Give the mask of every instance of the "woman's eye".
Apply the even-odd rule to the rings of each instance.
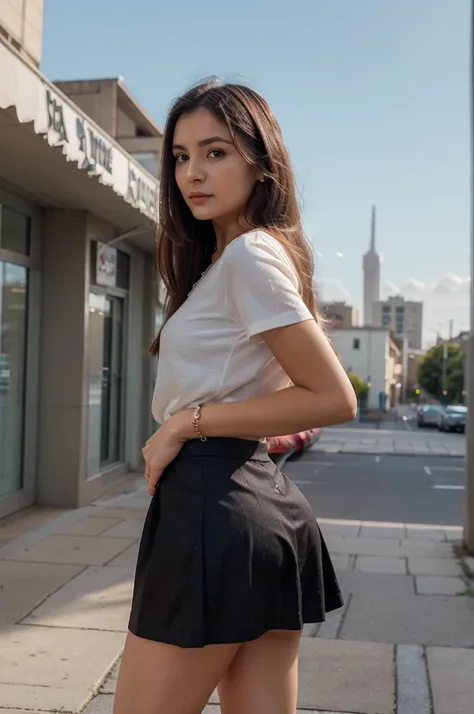
[[[224,156],[224,151],[220,149],[214,149],[209,152],[209,157],[214,158],[220,158]]]
[[[175,161],[178,163],[182,163],[187,160],[187,156],[184,154],[177,154],[179,155],[175,155]]]

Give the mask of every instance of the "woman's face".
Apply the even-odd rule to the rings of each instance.
[[[173,152],[175,159],[175,175],[176,181],[185,201],[195,218],[199,220],[232,221],[240,217],[257,181],[263,177],[263,172],[256,167],[248,164],[238,151],[226,126],[215,118],[207,109],[201,108],[190,114],[181,116],[176,125],[173,140]]]

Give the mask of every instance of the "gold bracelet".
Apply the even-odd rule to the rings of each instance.
[[[201,432],[199,427],[198,422],[201,417],[201,406],[196,406],[192,413],[192,424],[196,431],[201,441],[203,442],[207,441],[207,437],[203,436],[202,432]]]

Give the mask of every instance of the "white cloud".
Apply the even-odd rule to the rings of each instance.
[[[339,278],[326,277],[315,281],[315,286],[319,294],[321,300],[325,302],[340,301],[344,301],[348,302],[350,300],[351,296],[349,292],[345,287]]]
[[[383,296],[401,294],[407,299],[424,300],[429,294],[438,295],[444,295],[466,293],[470,292],[470,278],[463,278],[451,273],[447,273],[434,283],[429,284],[415,278],[411,277],[400,287],[389,281],[385,281],[382,287]]]
[[[385,298],[391,296],[400,294],[400,288],[394,283],[390,281],[385,281],[382,285],[382,297]]]
[[[336,251],[336,255],[338,258],[342,258],[344,257],[344,253],[338,251],[337,253]]]

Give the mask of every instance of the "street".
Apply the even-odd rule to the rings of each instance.
[[[318,517],[356,520],[455,525],[462,525],[462,507],[464,476],[464,461],[461,457],[388,455],[384,454],[334,454],[310,451],[297,461],[288,461],[283,470],[301,489]]]

